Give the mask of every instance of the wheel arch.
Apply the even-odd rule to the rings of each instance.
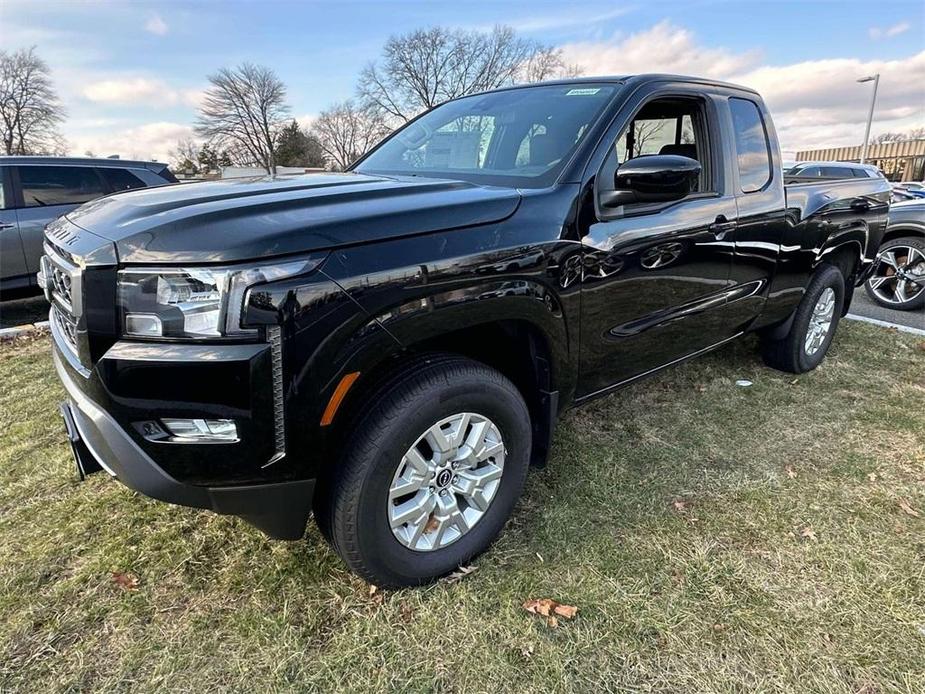
[[[824,247],[820,250],[813,268],[815,273],[821,265],[832,265],[840,271],[844,279],[845,284],[844,298],[841,316],[848,314],[853,294],[855,281],[864,258],[864,247],[859,239],[848,239]]]
[[[455,324],[452,329],[435,330],[422,318],[416,330],[411,330],[417,320],[403,327],[399,341],[402,345],[389,354],[365,355],[365,367],[341,405],[330,432],[333,441],[341,441],[348,435],[354,423],[372,398],[418,366],[422,359],[438,359],[444,356],[462,356],[487,365],[497,370],[511,380],[523,397],[530,412],[533,429],[533,448],[530,461],[538,466],[545,463],[561,403],[568,403],[574,388],[574,369],[567,355],[560,352],[566,338],[564,328],[550,332],[549,327],[527,317],[511,317],[507,310],[493,317]]]
[[[901,238],[910,237],[925,240],[925,226],[908,224],[901,224],[893,226],[889,226],[882,239],[881,246],[886,242]]]

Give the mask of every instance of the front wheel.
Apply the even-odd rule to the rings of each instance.
[[[911,310],[925,307],[925,240],[912,237],[891,239],[880,247],[877,264],[872,275],[865,284],[865,291],[875,302],[884,307],[900,310]]]
[[[842,313],[846,287],[844,277],[837,267],[823,264],[814,274],[801,301],[796,310],[788,334],[781,339],[766,338],[762,345],[763,358],[768,365],[779,370],[795,373],[804,373],[817,367],[823,360],[831,343]]]
[[[459,357],[422,361],[373,399],[356,425],[338,471],[323,494],[328,495],[327,508],[317,516],[338,553],[355,573],[378,586],[395,587],[418,585],[452,571],[488,547],[503,528],[521,492],[528,467],[531,444],[531,427],[528,409],[516,387],[500,373],[480,363]]]

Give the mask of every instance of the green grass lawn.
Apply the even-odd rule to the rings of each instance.
[[[463,579],[414,590],[375,592],[350,574],[312,526],[305,541],[273,542],[241,521],[150,501],[99,474],[78,485],[55,404],[63,395],[52,371],[47,338],[3,344],[0,355],[0,690],[257,690],[513,692],[534,691],[718,691],[925,692],[925,343],[920,339],[857,323],[842,323],[830,356],[817,371],[797,378],[764,368],[751,339],[669,371],[564,417],[548,467],[531,473],[524,496],[506,532]],[[578,615],[553,627],[520,607],[528,598],[551,598],[578,607]],[[113,571],[137,576],[137,588],[128,590],[113,579]],[[753,387],[736,387],[737,378],[751,379]]]

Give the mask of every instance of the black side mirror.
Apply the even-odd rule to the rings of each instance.
[[[684,156],[667,155],[645,155],[628,160],[618,168],[614,175],[614,189],[600,192],[600,206],[611,208],[637,202],[667,202],[682,199],[694,190],[702,169],[698,161]]]

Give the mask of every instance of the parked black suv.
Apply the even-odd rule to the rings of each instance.
[[[760,332],[769,365],[797,373],[819,365],[856,286],[869,274],[886,222],[890,189],[885,179],[828,180],[784,186],[774,127],[759,95],[745,88],[695,78],[648,75],[541,84],[469,96],[439,106],[397,131],[346,173],[276,179],[223,181],[128,192],[89,202],[48,227],[42,279],[51,300],[55,365],[69,397],[62,410],[82,471],[103,467],[123,483],[154,498],[241,516],[276,538],[299,539],[310,513],[351,569],[378,585],[412,585],[442,575],[482,550],[498,535],[518,499],[530,463],[543,465],[560,412],[750,332]]]
[[[104,159],[19,156],[1,156],[0,161],[0,292],[6,293],[12,290],[25,290],[36,287],[36,276],[42,251],[44,227],[55,218],[70,211],[81,204],[110,193],[178,182],[166,165],[162,163]]]

